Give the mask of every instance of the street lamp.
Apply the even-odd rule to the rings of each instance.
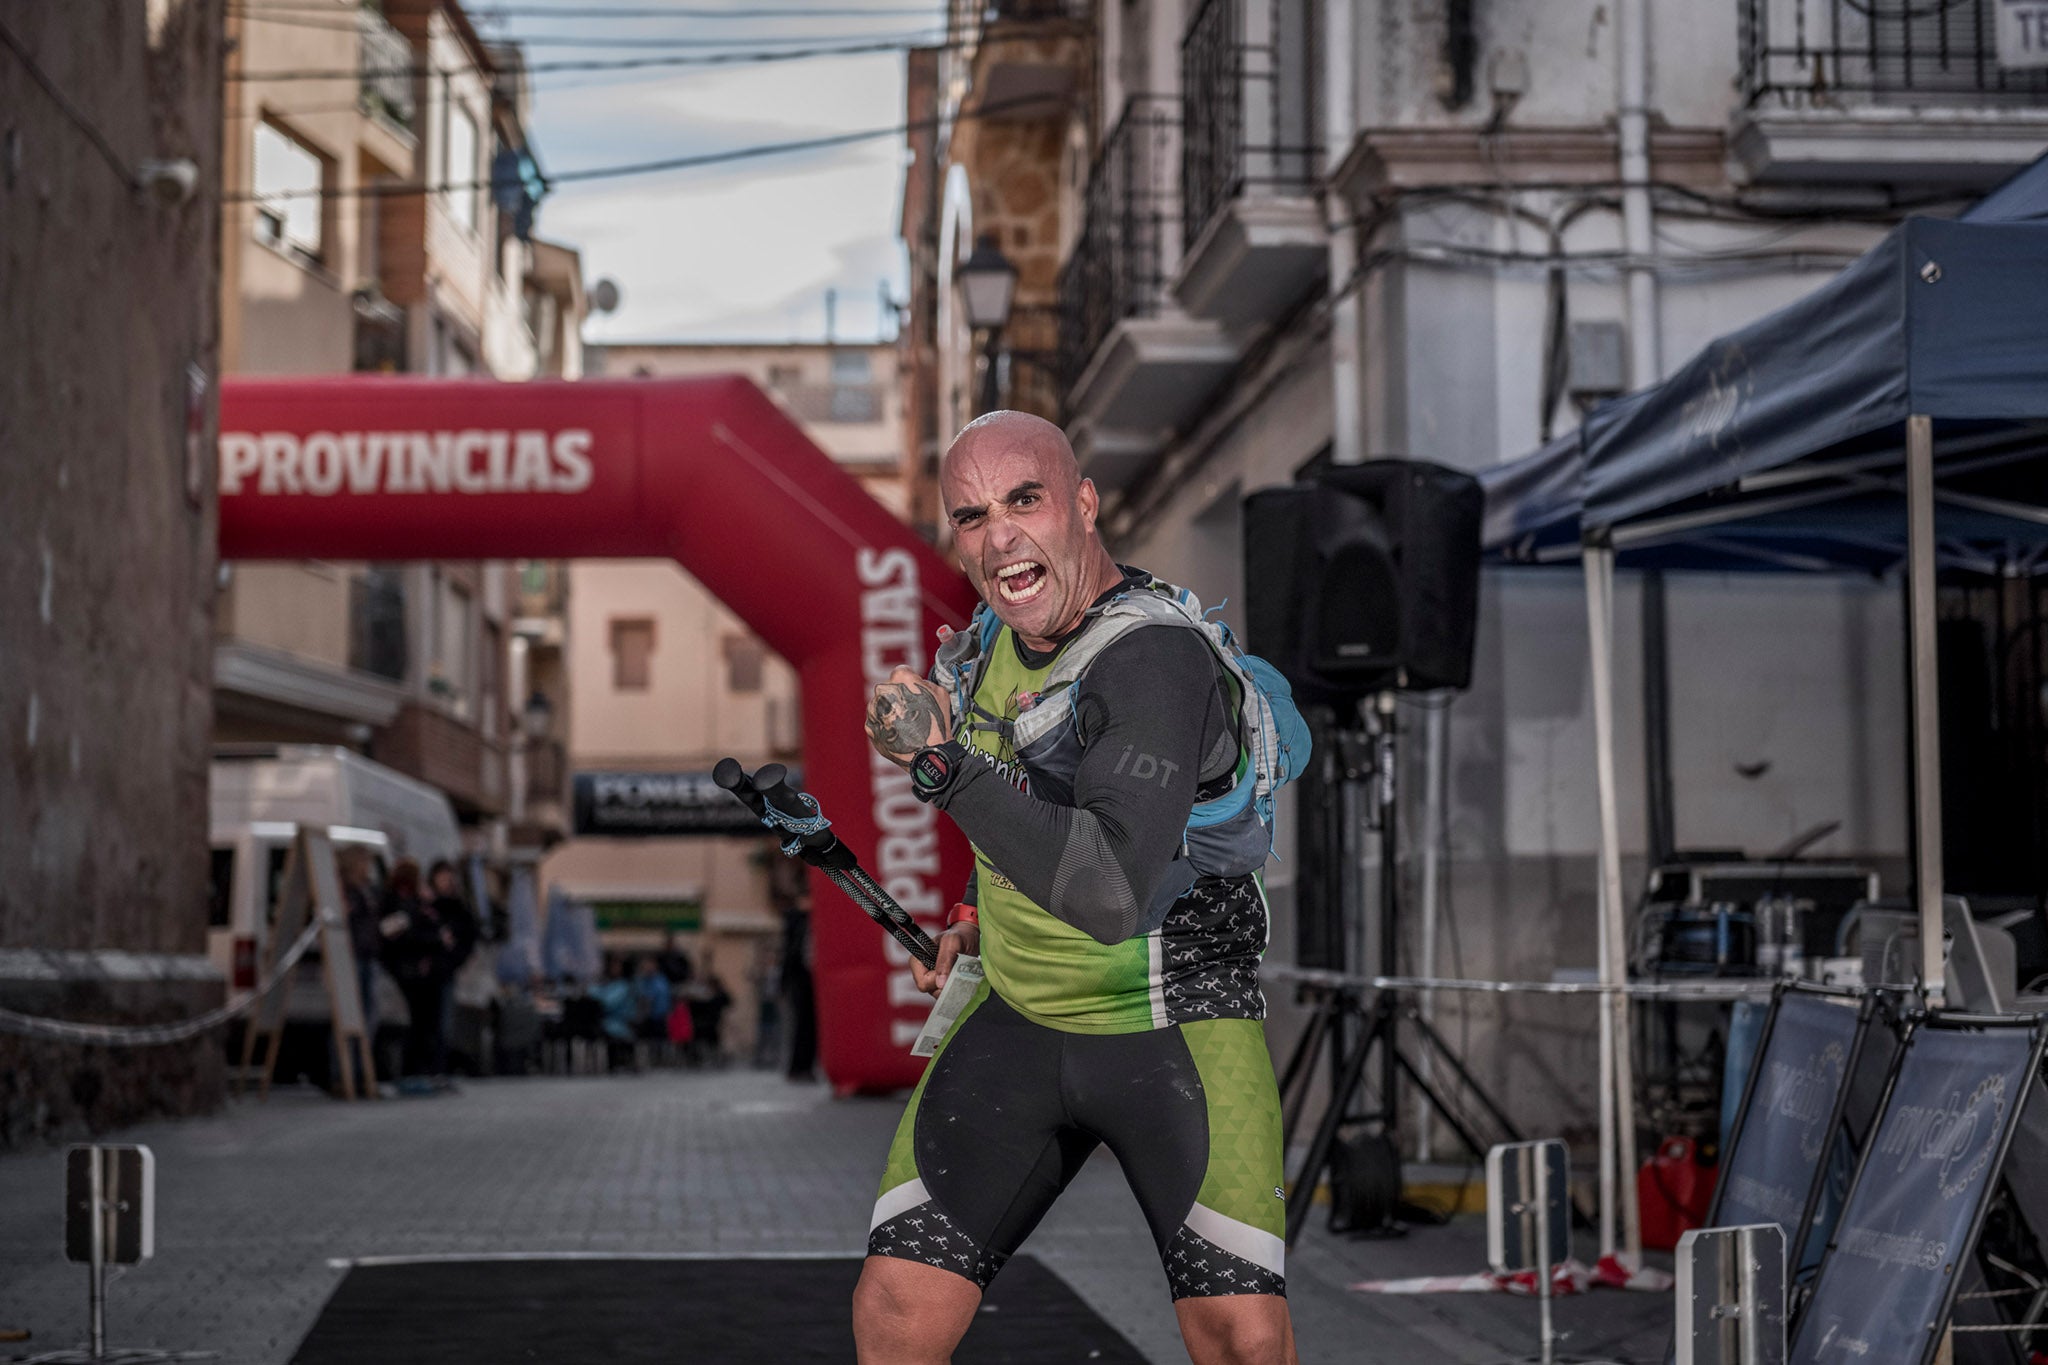
[[[984,333],[984,371],[979,408],[982,414],[995,410],[999,402],[997,378],[1000,334],[1009,320],[1018,276],[1017,268],[1003,255],[993,234],[980,235],[970,256],[956,269],[956,280],[970,329]]]

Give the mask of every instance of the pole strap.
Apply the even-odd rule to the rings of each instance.
[[[831,821],[823,815],[816,799],[807,792],[796,793],[811,813],[808,817],[792,816],[767,803],[763,803],[763,824],[772,829],[778,829],[788,834],[781,845],[781,851],[787,856],[797,856],[806,837],[830,829]]]

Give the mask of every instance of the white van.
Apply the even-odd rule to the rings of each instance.
[[[337,846],[359,845],[371,849],[380,881],[395,860],[410,857],[425,869],[438,859],[460,860],[462,843],[453,808],[440,790],[340,747],[281,745],[218,750],[211,766],[211,866],[208,952],[237,994],[255,988],[258,964],[267,953],[270,923],[288,852],[301,824],[327,827]]]

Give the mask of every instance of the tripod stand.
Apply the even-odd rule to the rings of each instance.
[[[1404,1023],[1431,1054],[1441,1059],[1511,1141],[1521,1141],[1520,1132],[1411,1000],[1392,988],[1373,990],[1364,979],[1339,972],[1298,972],[1302,992],[1315,996],[1316,1010],[1282,1072],[1283,1130],[1290,1143],[1305,1109],[1319,1057],[1327,1046],[1334,1061],[1329,1099],[1287,1200],[1286,1241],[1295,1242],[1319,1181],[1330,1168],[1340,1129],[1350,1123],[1372,1123],[1391,1148],[1399,1133],[1399,1081],[1404,1075],[1473,1155],[1483,1157],[1487,1148],[1440,1091],[1400,1050],[1400,1034]],[[1401,900],[1398,874],[1397,733],[1394,692],[1384,691],[1373,697],[1362,736],[1356,729],[1339,733],[1324,783],[1323,838],[1337,853],[1324,866],[1352,867],[1346,793],[1368,775],[1379,842],[1378,917],[1380,974],[1394,976]],[[1381,1200],[1378,1226],[1362,1230],[1396,1234],[1407,1230],[1400,1220],[1398,1155],[1394,1157],[1390,1195]],[[1353,1114],[1353,1105],[1376,1053],[1378,1060],[1378,1107],[1367,1114]],[[1356,755],[1363,749],[1370,753],[1362,775]]]

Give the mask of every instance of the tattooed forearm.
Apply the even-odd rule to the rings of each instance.
[[[937,699],[925,689],[901,683],[885,683],[878,687],[867,716],[866,727],[872,742],[880,752],[900,763],[907,763],[919,748],[942,743],[947,737],[945,716]]]

